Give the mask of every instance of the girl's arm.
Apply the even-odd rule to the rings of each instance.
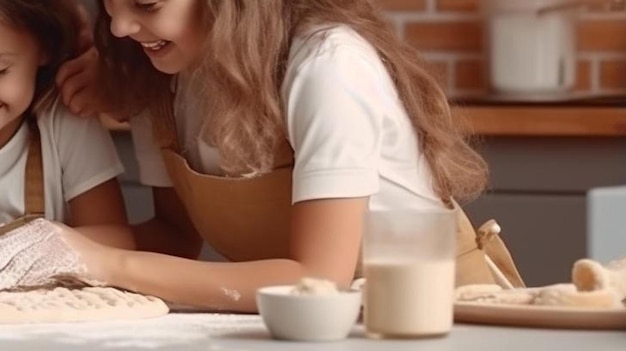
[[[117,178],[113,178],[75,197],[69,201],[70,219],[70,225],[82,234],[95,241],[104,245],[124,249],[133,250],[135,246],[131,231],[128,225],[123,199],[119,183]]]
[[[219,310],[246,312],[256,312],[255,295],[256,289],[263,286],[279,284],[292,284],[305,275],[334,281],[342,288],[347,288],[352,280],[359,251],[361,238],[362,220],[367,206],[368,198],[354,198],[305,201],[294,205],[292,221],[292,236],[290,259],[277,259],[249,262],[227,263],[202,262],[154,253],[113,250],[107,254],[114,255],[105,259],[100,259],[100,263],[108,264],[106,277],[100,277],[117,286],[147,294],[155,295],[173,302]]]
[[[173,188],[167,188],[153,187],[152,192],[154,200],[154,208],[155,216],[149,221],[133,226],[133,230],[138,250],[155,252],[193,259],[197,258],[201,250],[203,241],[195,229],[188,217],[184,207]]]

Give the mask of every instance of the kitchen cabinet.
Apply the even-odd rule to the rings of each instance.
[[[467,207],[468,214],[477,225],[490,218],[495,218],[502,228],[501,234],[518,266],[519,271],[528,286],[547,285],[552,283],[569,281],[572,263],[577,259],[585,256],[586,250],[585,225],[585,195],[531,194],[519,194],[503,192],[495,192],[482,197]]]

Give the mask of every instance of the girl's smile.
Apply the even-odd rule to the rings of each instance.
[[[122,0],[109,0],[104,2],[106,12],[110,17],[110,30],[116,37],[128,37],[136,41],[142,48],[156,69],[167,74],[175,74],[187,68],[200,54],[199,50],[205,31],[198,30],[201,11],[201,1],[195,0],[157,1],[145,3]]]
[[[172,51],[173,46],[171,41],[161,40],[150,42],[140,42],[141,46],[143,47],[144,51],[149,57],[157,59],[166,55]]]
[[[0,20],[0,134],[2,134],[0,145],[4,144],[13,133],[24,112],[28,109],[34,97],[38,69],[44,60],[38,42],[31,34]]]

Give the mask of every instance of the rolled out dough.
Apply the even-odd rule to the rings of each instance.
[[[170,310],[163,301],[157,298],[124,291],[108,287],[93,287],[73,288],[58,287],[54,288],[45,288],[27,291],[0,291],[0,324],[48,323],[117,320],[126,320],[148,318],[166,315]]]

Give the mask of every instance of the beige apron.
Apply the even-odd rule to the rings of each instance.
[[[34,118],[26,117],[30,132],[29,145],[25,173],[24,199],[25,213],[24,215],[0,227],[0,235],[4,234],[22,226],[37,218],[41,218],[45,216],[44,205],[44,187],[43,164],[40,135],[36,120]]]
[[[287,166],[279,167],[267,174],[252,178],[231,178],[207,175],[196,172],[179,153],[175,121],[172,116],[164,121],[154,121],[154,132],[162,146],[162,154],[168,172],[176,191],[197,231],[216,251],[232,261],[246,261],[273,258],[288,258],[292,181],[291,153]],[[457,234],[457,285],[496,283],[495,277],[505,276],[510,286],[519,287],[524,285],[506,248],[499,237],[478,237],[463,210],[459,208],[459,224]],[[485,258],[486,253],[495,265],[489,266]]]

